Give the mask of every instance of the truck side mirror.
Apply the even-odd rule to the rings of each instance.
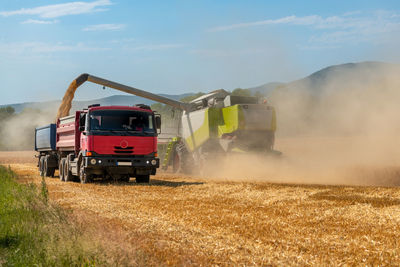
[[[155,116],[155,120],[157,131],[158,129],[160,133],[161,127],[161,116],[160,114],[156,114]]]
[[[79,131],[81,131],[81,132],[85,130],[85,126],[81,125],[80,127],[79,125]]]

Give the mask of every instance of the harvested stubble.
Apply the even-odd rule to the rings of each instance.
[[[226,265],[359,265],[400,265],[400,214],[400,189],[395,187],[371,187],[273,184],[258,182],[232,182],[208,181],[191,177],[180,177],[170,174],[163,174],[155,177],[149,185],[138,185],[132,182],[128,184],[93,184],[63,183],[55,179],[46,179],[51,198],[65,207],[73,209],[78,220],[85,221],[92,229],[95,236],[117,252],[125,251],[125,257],[134,262],[135,255],[144,254],[168,265],[211,264]],[[33,165],[16,164],[11,167],[18,173],[37,182],[41,181]]]
[[[35,157],[36,152],[32,151],[0,151],[0,164],[20,163],[32,163],[32,164],[37,162],[37,160]]]

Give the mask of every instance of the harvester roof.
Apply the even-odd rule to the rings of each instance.
[[[231,94],[223,89],[218,89],[220,90],[216,90],[209,93],[201,96],[191,101],[190,103],[194,103],[199,102],[204,100],[208,100],[212,98],[222,98],[222,99]]]

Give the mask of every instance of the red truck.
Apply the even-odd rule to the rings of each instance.
[[[131,177],[135,177],[137,183],[148,183],[151,175],[155,175],[160,162],[157,153],[157,138],[158,132],[161,127],[161,115],[155,114],[147,105],[125,106],[108,106],[92,105],[85,109],[77,112],[73,115],[58,119],[56,124],[52,124],[42,127],[36,128],[35,141],[35,150],[39,152],[38,159],[38,167],[41,175],[54,176],[55,169],[59,169],[60,181],[80,180],[81,183],[87,183],[99,178],[116,180],[129,181]]]

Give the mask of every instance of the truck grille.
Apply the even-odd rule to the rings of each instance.
[[[133,153],[133,147],[129,147],[123,148],[119,146],[114,146],[115,150],[113,151],[117,154],[128,154]]]

